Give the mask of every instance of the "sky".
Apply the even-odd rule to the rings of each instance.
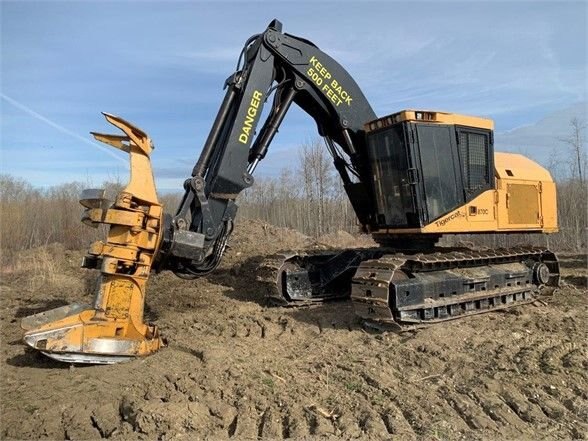
[[[310,40],[344,66],[360,85],[378,117],[407,108],[433,109],[493,118],[496,125],[496,150],[522,152],[545,165],[554,151],[564,148],[558,139],[567,135],[571,117],[587,118],[588,63],[587,30],[588,2],[503,1],[435,2],[302,2],[157,2],[125,1],[15,2],[1,1],[0,122],[1,172],[22,178],[40,188],[76,180],[93,185],[115,179],[124,182],[128,177],[126,155],[92,141],[89,131],[113,132],[100,113],[104,111],[121,116],[148,132],[157,147],[152,156],[158,188],[163,191],[181,190],[182,181],[190,175],[224,95],[223,82],[234,70],[241,47],[249,36],[263,31],[274,17],[282,21],[284,31]],[[255,176],[277,176],[282,168],[295,166],[300,144],[318,137],[313,119],[297,108],[291,109]]]

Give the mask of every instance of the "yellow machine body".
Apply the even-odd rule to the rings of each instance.
[[[429,235],[450,234],[539,232],[544,233],[553,233],[558,231],[556,196],[556,186],[549,172],[537,163],[520,154],[498,152],[494,153],[494,188],[483,192],[467,203],[419,228],[383,228],[370,231],[373,237],[395,235]],[[493,121],[488,119],[443,112],[423,110],[404,110],[366,124],[366,132],[380,130],[393,125],[405,122],[416,124],[434,124],[482,129],[491,131],[494,127]]]

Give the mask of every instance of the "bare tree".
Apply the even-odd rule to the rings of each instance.
[[[304,190],[305,196],[309,204],[316,207],[316,213],[309,212],[309,225],[314,225],[313,232],[317,235],[323,234],[325,227],[325,211],[326,203],[334,186],[334,180],[332,163],[332,159],[319,139],[302,144],[299,156],[299,165],[300,171],[304,184]],[[316,215],[316,220],[311,218]]]
[[[585,171],[587,159],[586,156],[585,141],[584,132],[586,128],[586,123],[576,116],[570,120],[570,134],[567,136],[559,140],[568,145],[571,152],[570,167],[570,177],[574,179],[578,178],[581,185],[584,185],[585,181]]]

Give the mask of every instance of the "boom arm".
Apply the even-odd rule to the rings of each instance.
[[[235,200],[239,193],[253,184],[253,173],[258,164],[265,156],[272,140],[292,103],[296,103],[316,121],[319,134],[323,136],[360,222],[365,225],[369,224],[373,192],[365,177],[369,175],[363,124],[375,118],[375,114],[355,81],[339,64],[309,41],[281,32],[282,24],[275,19],[262,34],[255,35],[248,39],[239,58],[237,69],[225,82],[226,94],[191,176],[184,184],[185,193],[175,216],[165,219],[164,236],[156,269],[171,269],[180,277],[191,278],[208,273],[218,266],[232,228],[237,209]],[[265,103],[273,92],[273,101],[267,117],[258,133],[256,132]]]

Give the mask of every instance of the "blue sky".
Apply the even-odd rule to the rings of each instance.
[[[1,172],[21,177],[40,187],[75,180],[98,184],[107,179],[127,180],[125,155],[96,148],[87,132],[111,130],[99,113],[105,111],[122,116],[147,131],[157,147],[152,157],[160,190],[181,189],[181,182],[191,172],[223,96],[223,81],[233,71],[243,42],[252,34],[263,31],[273,17],[282,20],[285,32],[308,38],[340,62],[356,80],[379,116],[407,108],[426,108],[491,117],[496,121],[496,149],[524,152],[543,163],[567,131],[570,117],[586,118],[587,84],[587,2],[270,2],[1,2]],[[257,175],[277,175],[282,167],[295,165],[299,144],[317,135],[313,121],[295,108],[287,116]]]

